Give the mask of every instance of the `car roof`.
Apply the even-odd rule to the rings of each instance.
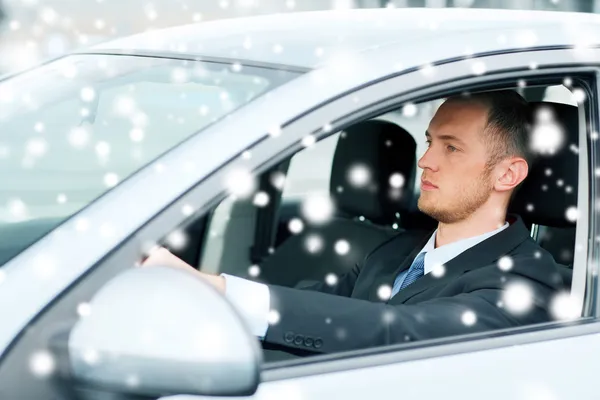
[[[398,47],[399,51],[407,43],[456,35],[470,33],[475,41],[479,33],[495,31],[498,35],[513,33],[520,34],[525,45],[532,46],[536,44],[535,30],[542,28],[547,32],[564,36],[559,42],[577,45],[582,35],[589,41],[590,33],[596,39],[600,16],[594,14],[566,12],[445,8],[387,9],[374,9],[336,10],[310,12],[301,12],[210,21],[147,32],[97,45],[93,49],[97,51],[107,50],[176,53],[181,54],[285,65],[311,69],[326,63],[340,53],[360,53],[384,47]],[[468,43],[455,43],[458,52],[464,53]],[[587,28],[589,32],[579,35],[573,34]],[[492,48],[497,51],[497,44]]]

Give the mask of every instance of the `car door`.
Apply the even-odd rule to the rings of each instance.
[[[439,96],[451,89],[481,85],[490,88],[499,81],[562,74],[582,74],[595,84],[596,70],[593,66],[581,67],[581,62],[567,49],[485,56],[475,61],[487,64],[487,74],[473,74],[471,59],[436,66],[434,78],[428,71],[418,70],[375,81],[360,89],[348,90],[340,84],[322,92],[338,90],[336,98],[308,111],[304,108],[309,102],[281,105],[283,128],[271,130],[273,140],[256,141],[264,122],[237,147],[210,157],[203,160],[204,171],[219,169],[216,174],[163,176],[164,169],[156,166],[185,170],[186,162],[205,146],[225,146],[231,139],[219,137],[223,129],[244,126],[256,109],[245,110],[235,123],[226,121],[200,140],[190,141],[189,148],[171,153],[135,179],[131,186],[107,198],[90,216],[98,219],[110,211],[108,200],[140,197],[140,188],[148,189],[144,194],[158,195],[150,203],[134,213],[128,225],[118,225],[117,234],[109,237],[98,236],[99,244],[62,283],[50,287],[55,290],[35,299],[43,304],[42,308],[29,299],[31,309],[20,320],[28,324],[32,315],[47,307],[31,327],[42,327],[50,321],[68,321],[75,305],[87,298],[111,276],[127,268],[149,241],[154,241],[170,232],[189,216],[189,207],[205,212],[223,190],[222,182],[235,168],[244,166],[253,170],[273,164],[302,148],[302,138],[314,134],[318,138],[335,129],[399,105],[426,98]],[[379,349],[358,354],[326,357],[282,366],[265,366],[260,387],[254,398],[266,398],[283,394],[328,398],[336,394],[351,398],[397,393],[399,380],[407,398],[441,394],[479,399],[484,391],[480,388],[465,395],[464,386],[474,382],[488,382],[493,391],[485,390],[486,397],[505,398],[521,390],[515,378],[527,366],[536,371],[532,379],[533,391],[546,372],[550,378],[552,393],[585,395],[575,391],[592,377],[586,373],[576,374],[566,387],[557,377],[563,372],[557,368],[552,371],[548,360],[560,359],[570,368],[580,364],[580,358],[598,345],[600,328],[595,321],[593,287],[588,286],[585,315],[590,317],[572,326],[552,324],[552,329],[525,331],[519,334],[478,336],[453,342],[430,343],[424,347]],[[7,357],[3,358],[0,372],[3,383],[23,368],[23,361],[33,345],[43,343],[44,336],[36,336],[37,329],[31,329],[19,336]],[[589,276],[585,273],[596,269],[596,242],[592,241],[574,265],[583,269],[584,286]],[[596,216],[586,192],[581,221],[594,221]],[[588,100],[594,107],[588,116],[592,129],[597,127],[597,101],[589,90]],[[592,223],[581,228],[580,237],[586,238],[596,235]],[[12,342],[15,332],[4,332],[3,347]],[[505,376],[506,385],[498,390],[497,376]],[[528,65],[534,56],[539,69],[530,69]],[[250,151],[253,157],[238,157],[242,150]],[[51,299],[72,285],[54,304]],[[81,275],[94,264],[98,267]],[[23,328],[16,322],[13,331]],[[590,190],[596,189],[592,182],[588,182]],[[595,199],[596,193],[590,192],[591,200]],[[589,167],[596,165],[592,157]]]
[[[526,82],[553,84],[577,80],[579,86],[571,86],[579,105],[582,123],[579,140],[580,170],[577,235],[578,249],[575,256],[572,291],[583,309],[582,318],[567,322],[554,322],[537,326],[411,345],[396,345],[385,348],[339,354],[265,365],[262,375],[262,382],[256,394],[250,398],[262,399],[277,398],[330,398],[338,395],[350,399],[359,399],[371,396],[398,396],[417,399],[441,397],[479,399],[483,397],[494,399],[517,398],[596,398],[585,386],[594,373],[580,366],[600,343],[600,325],[596,320],[596,283],[593,277],[598,266],[596,220],[595,157],[594,152],[598,119],[598,102],[595,90],[597,78],[596,53],[584,67],[571,50],[549,50],[487,56],[472,60],[462,60],[436,67],[434,80],[417,71],[382,82],[379,90],[374,85],[352,92],[288,126],[289,131],[296,131],[299,139],[308,132],[325,135],[321,121],[332,121],[333,130],[385,112],[391,108],[424,100],[442,97],[451,89],[478,90],[493,89],[502,85],[520,87]],[[487,66],[486,74],[472,74],[472,66],[475,61]],[[366,107],[353,109],[347,106],[353,96],[358,96]],[[537,64],[534,69],[530,64],[534,58]]]
[[[543,329],[524,329],[512,335],[493,334],[429,346],[409,348],[400,346],[397,350],[364,352],[293,365],[267,367],[259,392],[268,398],[278,392],[301,398],[328,398],[341,395],[352,400],[372,396],[400,396],[404,398],[487,398],[494,399],[517,398],[595,398],[596,394],[586,389],[584,383],[594,375],[583,366],[600,343],[600,325],[595,320],[596,289],[594,275],[598,267],[597,236],[594,226],[597,219],[595,179],[594,168],[598,109],[596,90],[598,54],[588,54],[587,66],[582,67],[580,59],[570,49],[497,55],[435,67],[435,84],[419,92],[417,87],[405,101],[439,97],[450,87],[468,87],[475,83],[479,89],[497,87],[499,82],[511,81],[520,86],[539,77],[564,76],[566,82],[578,74],[586,75],[590,86],[574,89],[581,105],[587,102],[580,115],[587,125],[580,130],[580,158],[584,149],[591,156],[580,159],[580,173],[578,210],[586,215],[579,217],[576,240],[580,247],[576,255],[572,290],[584,307],[584,318],[573,324],[549,325]],[[469,77],[473,63],[485,64],[487,72],[475,78]],[[427,81],[418,71],[403,77],[422,84]],[[372,115],[386,110],[384,101],[377,106],[365,111],[363,115]],[[389,91],[383,90],[375,95],[384,100],[394,95]],[[353,94],[365,100],[371,87]],[[405,87],[406,83],[395,85],[390,81],[387,87]],[[532,59],[537,64],[531,69]]]

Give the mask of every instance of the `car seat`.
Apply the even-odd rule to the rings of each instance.
[[[579,128],[577,107],[564,104],[545,102],[531,103],[534,118],[550,117],[551,121],[544,122],[534,121],[532,135],[550,133],[553,128],[563,135],[563,145],[552,154],[538,154],[529,170],[527,177],[515,195],[509,207],[509,211],[520,215],[528,227],[532,228],[532,235],[541,246],[550,253],[558,263],[572,267],[575,242],[575,231],[576,221],[568,218],[567,213],[570,207],[577,207],[578,173],[578,155],[575,150],[578,143]],[[539,124],[547,123],[546,128]]]
[[[293,287],[303,282],[323,281],[328,274],[339,276],[350,270],[378,245],[398,233],[401,228],[403,215],[412,198],[416,168],[416,142],[408,132],[394,123],[380,120],[369,120],[351,126],[341,133],[334,155],[330,183],[330,195],[336,208],[335,216],[325,225],[312,225],[305,220],[305,228],[302,232],[287,239],[267,258],[260,264],[261,274],[255,280],[267,283]],[[364,187],[356,187],[349,183],[348,171],[355,165],[364,165],[371,173],[370,183]],[[390,186],[390,177],[396,173],[401,174],[402,188],[396,189]],[[336,253],[335,244],[343,240],[349,244],[348,252]],[[322,248],[309,250],[311,236],[319,238]],[[397,229],[392,228],[393,224],[397,224]]]

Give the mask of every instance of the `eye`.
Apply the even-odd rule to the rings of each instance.
[[[448,145],[447,147],[448,151],[452,152],[456,152],[458,149],[451,145]]]
[[[426,140],[426,141],[428,148],[431,144],[431,140]]]

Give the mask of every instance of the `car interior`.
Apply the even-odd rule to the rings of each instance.
[[[335,207],[335,213],[327,224],[311,224],[304,221],[305,227],[300,233],[293,233],[289,228],[290,221],[302,218],[302,199],[282,199],[281,190],[271,183],[276,174],[285,174],[291,163],[288,159],[259,176],[259,189],[266,192],[270,199],[268,206],[258,208],[251,199],[241,200],[226,198],[202,222],[188,226],[189,243],[204,243],[200,246],[191,246],[175,251],[178,256],[208,272],[228,273],[262,282],[293,287],[324,279],[327,274],[341,275],[377,246],[403,230],[416,229],[435,230],[436,222],[418,211],[416,204],[418,199],[416,142],[425,140],[419,136],[424,132],[410,132],[390,120],[372,119],[360,122],[343,130],[336,139],[331,166],[328,185],[329,194]],[[535,111],[542,110],[551,111],[563,133],[567,143],[550,156],[539,157],[513,199],[508,211],[520,215],[531,230],[533,238],[561,264],[572,268],[575,245],[575,222],[565,217],[566,209],[577,206],[579,110],[576,105],[547,101],[530,101]],[[356,188],[348,183],[348,169],[357,164],[366,166],[373,173],[367,188]],[[401,173],[405,182],[395,195],[390,193],[388,181],[391,173]],[[350,243],[349,250],[342,258],[334,249],[333,243],[343,238]],[[316,236],[320,238],[321,248],[307,251],[307,240]],[[251,273],[249,268],[252,264],[260,266],[260,274]]]
[[[326,177],[327,190],[335,206],[332,218],[325,224],[311,224],[302,218],[302,196],[284,198],[282,187],[273,183],[276,176],[288,173],[291,162],[299,153],[264,172],[258,179],[259,189],[267,193],[270,199],[266,206],[257,207],[251,198],[243,200],[227,197],[208,214],[187,227],[188,246],[171,250],[186,262],[208,273],[227,273],[259,282],[299,288],[317,281],[333,281],[349,270],[379,245],[404,230],[418,229],[434,230],[437,223],[417,209],[419,172],[416,164],[419,156],[418,142],[424,142],[425,125],[420,132],[410,132],[393,119],[383,116],[357,123],[338,133],[331,143],[331,172],[318,168],[317,173]],[[530,229],[532,237],[562,265],[562,278],[570,286],[575,248],[576,220],[567,218],[566,210],[577,206],[578,180],[578,146],[580,110],[576,104],[544,98],[545,91],[537,89],[522,94],[531,103],[534,113],[550,112],[556,120],[556,126],[564,135],[564,145],[555,152],[537,157],[526,179],[512,199],[508,212],[519,214]],[[357,188],[348,183],[348,169],[357,163],[368,167],[372,175],[367,187]],[[400,190],[390,193],[389,176],[393,173],[399,173],[405,178]],[[292,232],[289,223],[295,219],[303,220],[305,227],[299,232]],[[350,245],[344,255],[335,249],[334,243],[343,239]],[[267,356],[268,362],[282,359],[276,356]],[[319,238],[317,245],[309,243],[315,237]]]

